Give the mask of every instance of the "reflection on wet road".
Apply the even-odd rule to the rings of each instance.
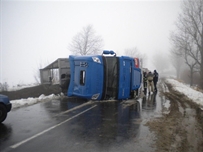
[[[35,105],[12,110],[9,114],[7,119],[4,124],[0,124],[0,151],[50,151],[109,151],[115,152],[124,151],[154,151],[153,144],[154,135],[149,130],[145,123],[152,118],[155,117],[161,116],[163,108],[168,108],[170,102],[158,94],[152,94],[154,95],[147,96],[137,100],[132,100],[121,102],[117,101],[101,102],[89,102],[74,98],[65,98],[60,101],[54,100],[42,103],[39,103]]]

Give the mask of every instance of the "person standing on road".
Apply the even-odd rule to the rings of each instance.
[[[151,72],[151,70],[147,75],[147,80],[148,92],[150,95],[150,92],[154,92],[154,88],[153,79],[154,76]]]
[[[157,84],[159,75],[155,69],[154,71],[154,75],[153,80],[155,91],[156,93],[157,91]]]
[[[144,90],[142,91],[144,91],[144,95],[146,95],[147,91],[147,73],[145,71],[143,74],[143,86]]]

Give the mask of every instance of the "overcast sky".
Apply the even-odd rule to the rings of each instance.
[[[67,58],[70,54],[68,47],[75,35],[82,30],[82,28],[90,24],[92,25],[97,35],[100,35],[104,41],[104,49],[109,50],[114,50],[117,54],[122,55],[125,49],[137,47],[138,51],[147,55],[148,59],[148,66],[150,70],[157,69],[151,63],[153,55],[158,52],[167,54],[170,49],[170,42],[169,40],[170,32],[175,29],[174,23],[177,19],[180,9],[180,0],[162,1],[153,0],[149,1],[66,1],[33,1],[1,0],[1,39],[0,62],[0,81],[9,83],[9,86],[15,85],[19,83],[30,83],[35,82],[34,77],[36,74],[36,70],[40,64],[46,65],[46,63],[50,63],[59,58]]]

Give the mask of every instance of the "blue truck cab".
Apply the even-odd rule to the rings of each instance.
[[[75,56],[69,55],[70,69],[70,75],[71,75],[69,87],[67,92],[68,96],[74,96],[84,98],[90,100],[108,100],[113,99],[118,100],[129,99],[134,93],[134,91],[138,90],[141,84],[141,69],[138,67],[136,67],[135,59],[130,57],[126,56],[117,57],[113,51],[103,51],[103,55],[81,56]]]
[[[104,70],[104,64],[102,58],[102,56],[69,56],[70,67],[71,71],[70,76],[71,74],[70,82],[68,90],[68,96],[76,96],[88,99],[101,99],[102,97],[103,88]]]
[[[12,104],[10,102],[9,98],[7,96],[0,94],[0,123],[4,121],[6,119],[7,115],[7,113],[11,110]]]

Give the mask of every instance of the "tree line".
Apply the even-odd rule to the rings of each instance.
[[[190,85],[193,85],[194,76],[197,72],[199,76],[199,84],[198,84],[203,90],[203,1],[201,0],[185,0],[184,2],[183,0],[181,7],[181,11],[175,24],[176,28],[171,34],[170,39],[172,43],[172,47],[171,52],[173,59],[173,64],[176,69],[177,73],[178,78],[180,74],[181,62],[182,59],[189,69],[190,73],[189,74],[190,81]]]

